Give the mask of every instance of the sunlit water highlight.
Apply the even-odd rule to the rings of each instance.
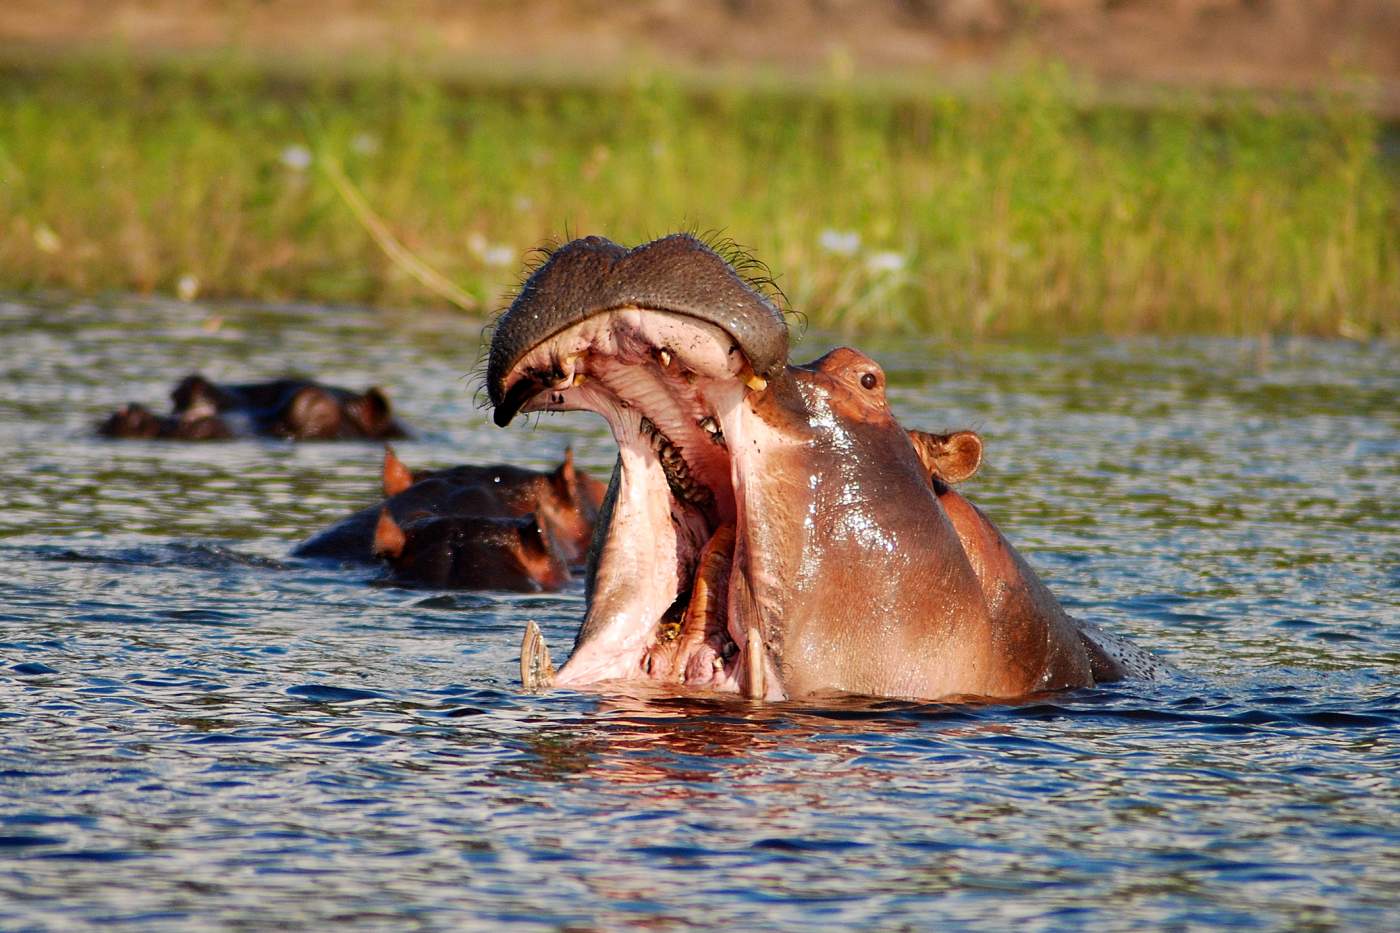
[[[399,450],[414,467],[497,460],[551,466],[568,443],[602,477],[613,455],[602,421],[572,414],[499,431],[473,400],[479,326],[446,316],[294,309],[213,311],[187,306],[41,307],[0,303],[0,560],[0,929],[59,928],[102,922],[137,930],[325,925],[438,929],[495,926],[1107,928],[1155,927],[1394,928],[1400,913],[1400,373],[1392,347],[1297,341],[1088,341],[1039,346],[867,345],[888,369],[893,401],[907,425],[981,430],[988,464],[965,489],[1026,553],[1070,609],[1167,657],[1182,673],[1163,684],[1127,683],[1001,707],[853,701],[804,706],[704,702],[664,696],[520,695],[515,666],[524,620],[535,617],[560,656],[583,607],[579,591],[541,597],[413,591],[371,585],[367,574],[292,561],[290,545],[372,497],[379,452],[373,445],[104,442],[90,432],[96,418],[124,400],[158,403],[187,370],[235,380],[297,371],[349,386],[381,384],[424,435]],[[830,342],[808,336],[800,356],[817,356]]]

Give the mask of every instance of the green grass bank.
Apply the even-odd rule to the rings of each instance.
[[[793,306],[818,326],[854,332],[932,331],[989,335],[1071,332],[1400,335],[1400,170],[1376,119],[1343,101],[1293,108],[1239,101],[1143,109],[1078,106],[1071,82],[1053,67],[1011,76],[979,95],[866,93],[838,82],[822,90],[717,86],[700,92],[654,77],[611,88],[454,87],[399,71],[317,82],[279,80],[235,64],[188,69],[90,63],[0,73],[0,290],[149,291],[194,297],[409,305],[444,302],[386,255],[325,168],[337,164],[395,238],[490,311],[516,280],[528,249],[549,239],[590,232],[633,243],[679,228],[722,231],[769,263]]]

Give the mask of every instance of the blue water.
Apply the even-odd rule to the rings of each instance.
[[[1181,671],[1165,683],[1127,683],[996,707],[857,700],[812,705],[698,701],[664,695],[520,694],[515,663],[525,619],[537,618],[559,657],[582,611],[581,595],[440,594],[372,585],[372,573],[305,565],[288,557],[291,544],[373,497],[379,451],[370,445],[108,443],[91,436],[91,423],[121,401],[157,402],[191,368],[228,380],[304,372],[344,385],[382,384],[424,436],[399,448],[414,467],[500,459],[548,467],[571,442],[581,462],[604,476],[613,452],[601,421],[575,413],[502,430],[489,426],[470,381],[481,325],[449,316],[290,308],[252,310],[144,303],[97,307],[0,305],[0,852],[0,929],[302,928],[630,927],[1079,929],[1106,928],[1393,929],[1400,925],[1400,374],[1393,346],[1300,341],[1069,341],[1043,345],[864,344],[889,370],[894,404],[908,425],[981,431],[987,466],[963,490],[994,517],[1072,611],[1161,654]],[[809,335],[798,354],[817,356],[831,341]]]

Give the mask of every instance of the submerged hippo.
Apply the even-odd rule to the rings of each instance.
[[[527,592],[558,591],[571,580],[566,560],[551,535],[542,528],[533,514],[523,517],[487,516],[467,514],[424,515],[399,524],[386,506],[379,514],[372,547],[375,556],[384,559],[390,568],[389,581],[402,585],[458,589],[491,589]]]
[[[441,470],[413,472],[404,465],[391,448],[386,448],[380,478],[385,500],[355,512],[299,545],[293,552],[296,557],[329,558],[345,562],[372,562],[377,556],[373,545],[383,509],[396,525],[405,526],[423,519],[458,516],[489,518],[521,518],[532,515],[568,565],[583,564],[605,492],[605,486],[574,465],[572,450],[567,450],[561,465],[550,473],[506,465],[463,465]],[[435,539],[446,549],[452,536],[447,525],[417,524],[415,551]]]
[[[276,437],[295,440],[390,439],[408,437],[408,430],[392,415],[390,403],[383,391],[375,387],[359,392],[299,379],[285,379],[253,384],[215,384],[196,372],[184,378],[172,392],[172,412],[160,417],[139,404],[124,405],[98,426],[99,433],[107,437],[182,440],[210,440],[254,436]]]
[[[1154,667],[1151,657],[1069,617],[987,517],[951,488],[940,469],[965,469],[971,453],[962,435],[911,437],[891,416],[881,367],[857,350],[840,348],[805,366],[790,365],[785,318],[763,291],[695,238],[676,234],[631,250],[593,236],[560,247],[531,275],[495,327],[485,379],[497,424],[506,425],[519,411],[590,410],[606,418],[620,450],[593,547],[586,614],[568,661],[555,674],[532,623],[521,655],[526,686],[647,679],[774,700],[831,691],[912,698],[1013,697],[1112,680]]]

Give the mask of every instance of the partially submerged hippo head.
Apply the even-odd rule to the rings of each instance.
[[[770,699],[831,691],[910,697],[1011,696],[1114,678],[1123,671],[1069,618],[985,517],[946,485],[974,472],[982,454],[976,434],[909,435],[890,413],[881,366],[857,350],[838,348],[806,366],[789,365],[786,323],[776,304],[703,243],[678,234],[629,250],[595,236],[566,244],[533,273],[495,327],[485,378],[498,425],[522,411],[590,409],[605,417],[619,446],[619,458],[594,546],[586,614],[571,657],[552,679],[559,686],[638,677]],[[553,671],[538,655],[521,668],[549,677]]]
[[[381,523],[381,510],[386,508],[393,521],[400,526],[425,518],[522,518],[531,515],[570,567],[584,564],[606,487],[575,466],[571,450],[566,452],[563,462],[553,471],[539,471],[503,464],[463,465],[437,470],[411,470],[386,445],[380,478],[385,500],[347,516],[296,547],[293,552],[298,557],[333,559],[342,562],[373,562],[376,525]],[[452,537],[423,535],[419,543],[434,540],[444,549],[454,546]],[[496,527],[486,523],[475,527],[489,531]],[[431,563],[420,555],[414,562]]]
[[[172,407],[170,415],[158,417],[139,404],[123,406],[98,426],[99,433],[107,437],[182,440],[205,440],[247,436],[267,436],[298,440],[384,439],[407,438],[407,429],[393,416],[388,397],[376,386],[360,392],[291,377],[262,383],[216,384],[197,372],[184,377],[171,393]]]
[[[575,466],[572,448],[566,449],[564,459],[556,469],[548,473],[509,465],[465,465],[439,470],[412,471],[400,461],[391,448],[386,448],[382,474],[382,485],[385,496],[391,500],[414,489],[413,501],[425,498],[421,493],[435,489],[427,481],[436,481],[447,488],[480,487],[499,502],[502,515],[521,516],[534,513],[545,530],[558,544],[570,564],[581,564],[586,556],[607,487]],[[446,509],[435,504],[434,510],[443,514]],[[496,512],[480,511],[488,515]]]
[[[388,562],[392,583],[439,588],[494,589],[528,592],[557,591],[570,581],[567,563],[552,539],[532,515],[521,517],[491,517],[469,514],[421,515],[399,524],[387,507],[381,509],[373,544],[373,553]]]
[[[137,403],[130,403],[119,408],[98,425],[98,433],[104,437],[134,439],[189,440],[225,440],[233,436],[230,426],[218,415],[158,416],[145,407]]]

